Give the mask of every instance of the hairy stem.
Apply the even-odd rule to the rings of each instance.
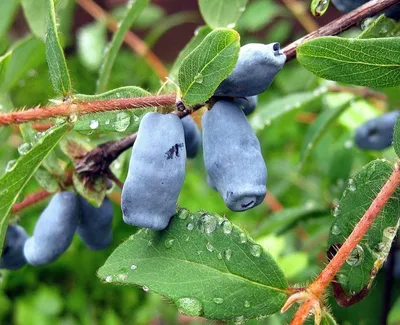
[[[43,120],[56,117],[67,117],[74,113],[81,115],[98,112],[124,110],[129,109],[149,107],[166,107],[175,105],[176,94],[165,94],[167,95],[149,96],[145,97],[113,99],[87,102],[82,101],[69,103],[67,102],[54,106],[40,107],[24,110],[18,110],[13,112],[0,114],[0,126],[4,125],[17,124],[33,121]]]
[[[296,58],[296,49],[300,44],[304,42],[318,37],[327,36],[331,36],[336,35],[344,31],[357,24],[362,20],[368,17],[374,16],[388,8],[396,4],[400,3],[400,0],[372,0],[360,7],[344,15],[328,24],[313,32],[312,32],[290,44],[281,50],[287,55],[287,62],[292,60]]]
[[[162,62],[148,47],[137,35],[130,31],[124,37],[125,43],[136,53],[140,56],[144,58],[157,74],[160,79],[165,80],[168,75],[168,71]],[[92,0],[77,0],[78,4],[88,13],[98,21],[105,20],[107,24],[108,29],[114,32],[118,29],[118,23],[111,17],[97,4]]]
[[[327,288],[334,279],[338,272],[357,245],[362,239],[395,191],[400,184],[400,167],[397,163],[393,172],[361,219],[354,228],[352,232],[329,263],[316,279],[306,290],[313,297],[305,302],[296,313],[290,325],[301,325],[310,313],[314,305],[309,301],[317,300],[321,300]]]

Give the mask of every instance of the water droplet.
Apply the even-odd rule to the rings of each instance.
[[[317,17],[323,15],[328,8],[329,4],[329,1],[327,0],[320,0],[316,6],[315,9],[315,14]]]
[[[8,172],[10,172],[14,168],[16,164],[16,160],[10,160],[9,162],[8,160],[5,171]]]
[[[244,244],[245,243],[247,242],[247,235],[244,233],[240,233],[239,238],[240,243]]]
[[[222,253],[219,252],[217,255],[217,258],[220,260],[222,260],[223,256],[222,257]]]
[[[251,306],[250,302],[246,300],[244,303],[244,305],[247,309],[248,308]]]
[[[192,231],[194,228],[194,224],[192,223],[188,223],[186,226],[186,228],[190,231]]]
[[[234,319],[234,324],[237,325],[243,325],[245,324],[245,320],[244,316],[239,316]]]
[[[244,5],[243,7],[241,7],[239,8],[239,12],[244,12],[246,8]]]
[[[334,235],[336,235],[336,236],[341,234],[341,230],[337,225],[333,225],[331,233]]]
[[[148,289],[150,288],[144,285],[142,287],[143,291],[148,292],[149,292],[150,289]]]
[[[228,261],[231,259],[232,255],[232,250],[230,249],[226,249],[224,252],[225,259]]]
[[[371,26],[374,21],[374,18],[367,18],[362,22],[361,27],[362,30],[368,29]]]
[[[210,252],[213,252],[214,250],[214,248],[210,242],[209,241],[206,245],[206,249]]]
[[[108,118],[104,123],[105,125],[109,125],[110,124],[110,120]]]
[[[116,115],[116,120],[114,123],[114,127],[116,131],[120,132],[124,132],[129,126],[131,122],[130,118],[130,114],[126,112],[121,112]]]
[[[199,316],[202,314],[203,310],[203,306],[201,302],[201,301],[196,298],[186,297],[177,300],[176,304],[178,308],[179,312],[189,316]]]
[[[28,143],[23,143],[18,147],[18,151],[21,156],[26,155],[29,151],[31,149],[31,145]]]
[[[225,220],[224,222],[223,220],[222,227],[223,231],[225,234],[229,234],[231,233],[233,229],[233,225],[232,224],[229,220]]]
[[[213,302],[217,304],[222,304],[224,302],[223,298],[222,298],[216,297],[218,298],[213,298]]]
[[[195,76],[194,80],[196,83],[200,83],[201,84],[203,82],[204,78],[202,74],[200,73],[199,73]]]
[[[105,281],[109,283],[112,282],[113,277],[110,275],[106,277],[105,280]]]
[[[348,258],[347,257],[346,263],[351,266],[357,266],[361,264],[363,262],[365,253],[364,252],[363,248],[359,245],[357,245]]]
[[[262,247],[259,245],[255,244],[250,247],[250,251],[251,255],[255,256],[256,257],[260,257],[260,256],[262,252]]]
[[[133,264],[130,266],[131,271],[132,270],[136,270],[137,269],[137,265]]]
[[[235,27],[235,23],[231,23],[227,25],[228,26],[226,27],[231,29]]]
[[[354,145],[353,141],[349,140],[348,140],[344,143],[344,147],[347,149],[351,149],[353,146]]]
[[[74,112],[75,113],[71,113],[68,118],[68,121],[71,123],[75,123],[78,119],[78,114]]]
[[[204,214],[199,220],[199,227],[200,231],[207,234],[211,234],[216,229],[217,225],[217,218],[212,215],[208,214]]]
[[[335,217],[339,216],[339,215],[341,212],[339,205],[337,205],[337,206],[333,208],[332,213],[333,216]]]
[[[96,120],[91,120],[89,125],[90,129],[91,129],[93,130],[98,128],[99,124],[100,123]]]
[[[349,179],[349,190],[352,192],[356,191],[356,187],[355,183],[353,179]]]
[[[120,274],[118,277],[118,279],[122,281],[126,281],[128,277],[128,274]]]
[[[164,243],[166,248],[168,249],[172,247],[174,242],[174,239],[170,238],[171,239],[166,239]]]
[[[185,210],[181,210],[179,214],[178,213],[179,218],[183,220],[187,219],[187,218],[190,213],[188,210],[184,209]]]

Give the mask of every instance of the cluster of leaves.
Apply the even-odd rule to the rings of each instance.
[[[269,171],[269,190],[276,195],[286,208],[282,211],[272,212],[265,205],[241,214],[229,212],[215,193],[207,188],[201,161],[197,159],[190,164],[179,204],[191,210],[180,209],[165,232],[140,231],[135,234],[120,222],[120,209],[116,206],[116,241],[130,237],[112,253],[97,275],[106,282],[137,285],[148,291],[160,294],[174,302],[183,314],[239,322],[257,317],[257,323],[268,324],[281,323],[288,315],[265,318],[279,311],[288,296],[289,285],[309,280],[322,267],[321,252],[343,243],[387,179],[397,158],[392,148],[382,153],[363,153],[353,147],[352,134],[357,125],[400,102],[398,93],[400,57],[399,24],[382,16],[352,34],[355,38],[323,37],[305,43],[297,48],[298,62],[288,64],[277,77],[274,86],[260,97],[260,106],[249,119],[259,136]],[[126,32],[136,24],[152,29],[147,40],[150,45],[165,31],[151,25],[164,14],[145,0],[134,1],[114,14],[120,19],[119,27],[107,46],[105,22],[97,22],[83,28],[79,33],[77,54],[66,57],[63,49],[71,44],[70,31],[74,1],[41,0],[35,2],[20,0],[31,34],[12,46],[8,37],[0,38],[0,103],[3,113],[20,106],[46,104],[49,98],[54,102],[74,103],[144,96],[156,91],[161,86],[153,70],[140,58],[120,49]],[[83,252],[77,242],[70,251],[50,270],[27,269],[5,275],[5,294],[0,294],[0,319],[14,317],[18,324],[29,324],[35,316],[38,323],[49,324],[57,318],[74,323],[100,319],[105,324],[118,324],[134,318],[136,324],[146,324],[155,316],[174,324],[176,316],[173,307],[162,305],[162,315],[153,315],[161,301],[155,296],[147,295],[144,303],[140,301],[144,293],[125,287],[111,289],[96,282],[94,274],[106,257]],[[11,128],[1,128],[0,137],[5,144],[0,164],[7,171],[0,179],[0,251],[13,204],[40,185],[50,192],[59,190],[66,172],[72,168],[75,151],[85,152],[99,144],[137,131],[142,115],[157,108],[76,115],[50,120],[54,126],[40,134],[29,124],[20,125],[20,135],[13,134]],[[274,17],[287,15],[285,10],[272,1],[253,1],[246,9],[247,1],[199,0],[200,11],[208,26],[201,27],[182,51],[170,70],[170,78],[178,84],[185,104],[193,105],[207,101],[218,85],[233,70],[240,47],[239,30],[242,44],[253,38],[246,33],[260,30]],[[337,276],[337,283],[346,298],[368,289],[389,253],[391,245],[399,226],[397,192]],[[333,313],[339,321],[378,323],[381,296],[377,288],[349,314],[333,306]],[[90,188],[78,175],[74,175],[73,184],[78,193],[98,206],[106,194],[112,195],[119,192],[114,188],[107,192],[106,179],[99,176]],[[351,92],[338,94],[331,91],[334,83],[322,79],[375,88],[387,95],[387,102],[361,97]],[[259,42],[285,40],[291,24],[283,20],[272,26]],[[5,35],[19,6],[19,1],[5,1],[1,17],[9,18],[0,22],[0,36]],[[30,230],[43,205],[39,204],[28,213],[21,212],[22,221]],[[123,155],[114,163],[113,171],[123,179],[126,174],[127,155]],[[15,309],[11,311],[12,298],[23,287],[26,296],[18,298]],[[88,303],[95,309],[94,316],[80,308]],[[170,27],[186,17],[164,17],[171,20]],[[335,324],[333,318],[326,312],[324,324]],[[381,288],[385,275],[377,277],[377,287]],[[399,320],[394,307],[392,325]],[[398,154],[399,140],[396,135],[394,146]],[[140,22],[146,12],[150,20]],[[325,239],[326,247],[321,247],[321,238]],[[101,315],[102,305],[108,306]],[[132,313],[132,305],[139,307]],[[220,215],[229,215],[230,221]],[[57,278],[64,279],[60,286]]]

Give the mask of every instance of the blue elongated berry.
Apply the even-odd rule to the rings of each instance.
[[[337,9],[343,12],[349,12],[357,8],[370,1],[371,0],[332,0],[332,2]],[[383,12],[389,17],[398,20],[400,17],[400,5],[396,5]]]
[[[80,206],[77,195],[72,192],[67,191],[55,194],[45,209],[40,216],[35,226],[33,236],[26,241],[24,248],[24,255],[29,264],[37,266],[49,263],[56,260],[70,245],[79,222],[80,216]]]
[[[275,76],[283,67],[287,57],[281,52],[279,43],[266,44],[252,43],[241,47],[238,60],[232,73],[219,85],[214,94],[216,96],[241,97],[247,97],[257,95],[269,88]]]
[[[129,167],[128,176],[125,182],[122,193],[122,210],[125,223],[135,226],[144,227],[159,230],[166,228],[171,217],[175,214],[177,201],[185,176],[186,153],[184,132],[181,120],[174,114],[147,113],[142,120],[138,131],[138,135],[133,148]]]
[[[258,101],[258,96],[256,95],[257,96],[253,96],[242,98],[236,98],[235,97],[234,102],[238,107],[242,109],[246,116],[251,114],[255,109],[257,107]]]
[[[216,188],[228,207],[234,211],[241,211],[249,209],[261,203],[266,195],[267,169],[262,156],[259,142],[255,134],[242,110],[231,101],[226,101],[222,100],[215,103],[211,110],[205,113],[202,118],[203,134],[203,150],[204,160],[210,184]]]
[[[105,198],[101,206],[97,208],[92,205],[83,198],[79,196],[79,201],[81,205],[81,216],[80,223],[77,229],[78,234],[89,249],[94,250],[100,250],[110,246],[112,239],[112,228],[113,210],[111,201],[107,198]]]
[[[201,144],[201,134],[199,129],[192,117],[190,115],[183,117],[181,120],[183,126],[184,132],[185,143],[186,151],[187,158],[194,158],[197,154],[200,148]]]
[[[399,111],[393,111],[367,121],[356,129],[355,134],[355,142],[359,148],[363,149],[372,150],[382,150],[392,145],[393,133],[393,129],[397,119],[399,115]]]
[[[0,260],[0,269],[16,270],[20,268],[26,264],[26,261],[23,252],[24,245],[28,237],[28,236],[24,229],[17,225],[9,225],[7,229],[5,243],[2,254]]]

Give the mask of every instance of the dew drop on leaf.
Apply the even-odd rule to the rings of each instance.
[[[96,120],[91,120],[89,125],[90,129],[91,129],[93,130],[98,128],[99,124],[100,123]]]
[[[245,324],[245,320],[244,316],[239,316],[234,319],[234,324],[237,325],[243,325]]]
[[[195,76],[194,80],[196,83],[200,83],[201,84],[203,82],[204,78],[202,74],[200,73],[199,73]]]
[[[199,220],[199,225],[200,231],[207,234],[211,234],[216,229],[217,225],[217,220],[215,216],[208,214],[204,214]]]
[[[128,276],[127,274],[120,274],[118,277],[119,280],[123,281],[127,280]]]
[[[120,132],[124,132],[129,126],[131,122],[130,118],[130,114],[129,114],[126,112],[121,112],[116,115],[116,119],[114,123],[114,127],[116,131]]]
[[[341,230],[337,225],[333,225],[332,230],[333,231],[331,231],[333,235],[339,235],[341,234]]]
[[[192,223],[188,223],[186,226],[186,228],[190,231],[192,231],[194,228],[194,224]]]
[[[214,249],[213,245],[209,242],[206,244],[206,248],[209,252],[213,252],[214,250]]]
[[[235,23],[231,23],[227,25],[227,28],[234,28],[235,27]]]
[[[179,218],[183,220],[187,219],[188,215],[189,215],[189,211],[185,209],[186,210],[181,210],[178,215]]]
[[[228,220],[225,220],[222,224],[222,228],[224,233],[226,234],[230,234],[232,231],[233,227],[232,223]]]
[[[201,302],[201,301],[196,298],[189,297],[185,297],[177,300],[176,304],[178,308],[179,312],[189,316],[199,316],[202,314],[203,310],[203,306]]]
[[[113,278],[110,274],[109,277],[108,275],[105,279],[105,281],[109,283],[112,282]]]
[[[217,258],[220,260],[222,260],[223,256],[222,257],[222,253],[219,252],[217,255]]]
[[[247,309],[248,308],[251,306],[250,302],[246,300],[244,303],[244,305]]]
[[[353,179],[350,179],[349,182],[349,190],[352,192],[356,191],[356,186]]]
[[[148,287],[144,285],[142,287],[143,291],[148,292],[150,290],[149,287]]]
[[[174,239],[170,238],[171,239],[166,239],[164,243],[164,244],[167,249],[172,247],[174,242]]]
[[[333,207],[332,214],[334,217],[340,216],[339,215],[341,212],[339,205],[337,206],[334,208]]]
[[[230,249],[226,249],[224,252],[224,256],[227,261],[229,261],[231,259],[232,255],[232,250]]]
[[[213,302],[217,304],[222,304],[224,302],[223,298],[222,298],[216,297],[218,298],[213,298]]]
[[[133,264],[130,266],[131,271],[132,270],[136,270],[137,269],[137,265]]]
[[[261,253],[262,253],[262,249],[260,245],[255,244],[250,247],[250,251],[251,255],[253,255],[255,257],[260,257]]]
[[[23,143],[18,147],[18,151],[21,156],[26,155],[29,151],[31,149],[31,145],[28,143]]]
[[[244,233],[240,233],[239,238],[240,243],[244,244],[245,243],[247,242],[247,235]]]
[[[357,245],[348,258],[347,257],[346,263],[351,266],[357,266],[361,264],[363,262],[365,253],[364,252],[363,248],[359,245]]]
[[[8,172],[10,172],[14,167],[16,163],[16,160],[10,160],[9,162],[8,160],[5,171]]]

